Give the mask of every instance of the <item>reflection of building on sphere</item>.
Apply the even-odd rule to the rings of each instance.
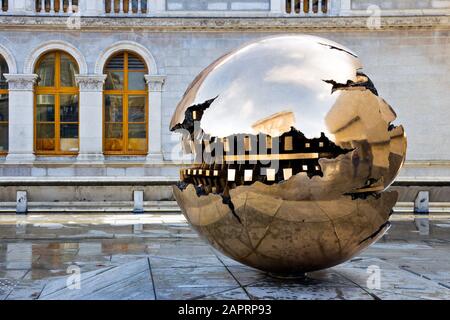
[[[406,150],[406,140],[403,128],[392,124],[396,117],[391,107],[380,97],[372,81],[360,70],[362,66],[356,55],[338,44],[321,38],[309,36],[281,36],[261,40],[242,47],[216,60],[199,75],[190,86],[178,106],[171,123],[171,131],[182,131],[185,150],[195,155],[194,165],[181,170],[181,182],[174,189],[175,196],[183,212],[192,225],[215,247],[232,258],[259,269],[275,272],[305,272],[333,266],[348,259],[378,239],[389,227],[388,218],[397,199],[397,193],[383,191],[392,183],[404,161]]]

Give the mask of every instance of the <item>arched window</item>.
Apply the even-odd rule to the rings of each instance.
[[[109,59],[106,64],[104,72],[107,76],[104,87],[104,154],[131,155],[143,155],[147,153],[148,139],[147,129],[148,109],[147,103],[148,99],[147,88],[144,76],[147,74],[147,69],[142,59],[133,53],[127,52],[120,52]]]
[[[8,150],[8,121],[9,117],[8,104],[8,85],[4,76],[6,74],[9,72],[7,63],[4,58],[0,55],[0,154],[5,154]]]
[[[75,81],[75,75],[79,73],[76,61],[69,55],[61,51],[53,51],[42,56],[39,60],[36,67],[36,73],[38,77],[35,93],[35,149],[37,154],[54,155],[68,155],[77,154],[79,150],[79,142],[78,138],[79,126],[79,91]]]

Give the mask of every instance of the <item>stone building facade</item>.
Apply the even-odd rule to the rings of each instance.
[[[68,187],[90,185],[127,186],[116,192],[104,191],[98,200],[110,200],[124,192],[130,196],[135,185],[155,185],[146,200],[170,199],[170,190],[156,187],[176,181],[179,167],[188,159],[183,158],[178,136],[169,132],[169,122],[175,107],[188,85],[201,70],[221,55],[245,42],[272,35],[295,33],[313,34],[334,40],[348,47],[358,54],[380,93],[398,112],[398,121],[405,126],[409,143],[407,161],[399,179],[404,185],[447,183],[450,179],[450,128],[448,124],[450,117],[450,2],[442,0],[408,0],[402,1],[366,0],[76,0],[0,0],[0,61],[2,77],[0,89],[0,201],[15,201],[15,191],[24,189],[35,195],[34,201],[55,201],[54,192],[69,188],[60,199],[73,200],[68,194],[77,193],[79,201],[90,197]],[[70,88],[55,82],[46,87],[42,83],[43,74],[70,78]],[[112,96],[123,95],[118,103],[105,106],[107,94]],[[438,191],[435,201],[445,200],[444,191]],[[75,102],[63,104],[71,94]],[[42,185],[51,190],[44,195]],[[141,99],[130,99],[140,95]]]

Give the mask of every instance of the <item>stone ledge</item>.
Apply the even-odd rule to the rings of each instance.
[[[0,186],[17,186],[56,185],[112,185],[116,186],[121,185],[172,185],[179,181],[179,177],[169,176],[91,176],[69,176],[37,177],[5,176],[0,178]],[[399,176],[393,184],[393,186],[450,186],[450,177],[403,177]]]
[[[75,177],[69,176],[71,177],[0,177],[0,186],[67,186],[65,185],[74,186],[102,186],[111,185],[115,186],[132,185],[159,186],[167,186],[175,184],[179,179],[176,177],[150,176],[146,177],[136,176],[137,177],[128,176],[124,177],[120,176],[91,176]]]
[[[132,215],[133,201],[116,201],[98,202],[92,201],[78,202],[74,201],[72,202],[59,202],[55,203],[47,202],[30,202],[28,210],[29,214],[42,214],[46,213],[71,214],[75,213],[80,214],[105,213],[112,214],[123,214]],[[144,212],[156,214],[179,214],[181,211],[176,201],[144,201]],[[450,213],[450,202],[430,202],[430,214],[443,214]],[[398,202],[394,208],[394,213],[403,215],[414,213],[414,202]],[[0,217],[2,214],[15,213],[16,207],[16,203],[12,202],[0,202]]]
[[[342,29],[347,30],[365,30],[372,31],[367,28],[367,16],[335,17],[228,17],[151,17],[121,18],[99,17],[81,17],[81,29],[75,30],[68,26],[66,17],[6,16],[0,16],[0,25],[3,30],[15,30],[13,29],[36,31],[36,30],[69,31],[78,32],[122,30],[128,31],[135,30],[143,30],[164,32],[181,31],[208,31],[212,32],[217,31],[288,31]],[[420,15],[416,16],[381,16],[381,27],[378,31],[409,28],[420,29],[436,28],[441,29],[450,29],[450,16],[444,15]]]
[[[399,176],[395,181],[392,186],[450,186],[450,177],[437,177],[429,176],[431,177],[426,176],[414,177],[405,177]]]

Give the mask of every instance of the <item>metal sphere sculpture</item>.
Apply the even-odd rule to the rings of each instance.
[[[170,125],[171,131],[181,131],[184,150],[195,155],[192,167],[181,169],[181,181],[174,189],[174,195],[184,214],[193,227],[217,249],[235,260],[258,269],[275,273],[303,273],[334,266],[347,260],[380,238],[389,227],[389,217],[398,197],[396,192],[385,191],[394,180],[405,159],[406,139],[403,127],[393,125],[396,113],[379,95],[373,83],[361,70],[362,66],[357,56],[348,49],[334,42],[314,36],[294,35],[273,37],[250,43],[219,58],[199,74],[189,87],[178,105]]]

